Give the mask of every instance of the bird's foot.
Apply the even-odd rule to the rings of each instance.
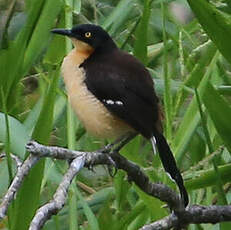
[[[122,148],[138,134],[132,134],[126,135],[119,138],[112,143],[109,144],[105,146],[101,149],[99,151],[103,153],[107,153],[108,155],[108,153],[117,152]]]
[[[109,153],[107,156],[108,163],[107,166],[108,172],[111,177],[113,177],[117,174],[118,168],[115,161],[114,161],[110,155]]]

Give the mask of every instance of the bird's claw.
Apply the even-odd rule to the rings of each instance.
[[[39,144],[32,140],[28,142],[25,146],[26,150],[31,153],[36,153],[36,148],[38,144],[39,146]]]
[[[110,155],[107,155],[108,164],[107,168],[108,168],[109,175],[112,177],[114,177],[117,173],[118,169],[116,163],[115,162]],[[113,169],[114,167],[114,171]]]
[[[106,154],[107,154],[111,152],[112,148],[114,145],[112,144],[108,144],[101,149],[98,151]]]

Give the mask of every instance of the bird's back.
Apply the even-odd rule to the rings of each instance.
[[[152,79],[149,73],[142,63],[135,58],[133,56],[118,49],[115,49],[112,53],[108,54],[95,53],[81,65],[86,72],[86,78],[85,82],[87,87],[101,102],[105,102],[104,104],[109,111],[119,117],[131,126],[148,138],[152,135],[154,128],[158,127],[159,131],[161,131],[159,105],[159,100],[155,93]],[[108,101],[121,101],[121,106],[110,103],[105,103]]]

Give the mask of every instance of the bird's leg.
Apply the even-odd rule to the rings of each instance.
[[[122,141],[125,137],[126,136],[123,136],[117,139],[113,142],[108,144],[101,149],[100,151],[104,152],[102,153],[107,153],[111,151],[111,150],[114,146]]]
[[[134,138],[137,136],[137,133],[132,133],[131,135],[131,133],[127,135],[122,137],[120,141],[117,143],[119,145],[117,146],[112,150],[115,152],[117,152],[122,148]]]
[[[105,153],[114,152],[114,151],[118,151],[130,141],[137,135],[137,133],[133,134],[135,133],[131,133],[124,135],[121,137],[115,140],[114,142],[107,145],[106,145],[103,149],[99,150]]]
[[[110,176],[113,177],[115,176],[117,172],[117,168],[116,164],[113,160],[110,155],[110,153],[118,152],[118,151],[130,141],[137,135],[137,133],[133,134],[129,133],[131,134],[127,134],[119,138],[112,143],[108,145],[105,146],[102,150],[102,152],[107,153],[110,161],[114,162],[113,164],[107,165],[108,171]],[[115,169],[113,172],[113,168]]]

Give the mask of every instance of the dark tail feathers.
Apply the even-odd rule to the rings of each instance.
[[[180,191],[181,197],[183,200],[185,207],[188,205],[189,201],[188,194],[184,186],[184,182],[180,172],[178,168],[177,167],[175,159],[171,150],[165,138],[161,133],[157,132],[155,132],[155,136],[151,138],[155,138],[156,145],[164,168],[166,172],[170,174],[171,178],[175,181],[178,186]]]

